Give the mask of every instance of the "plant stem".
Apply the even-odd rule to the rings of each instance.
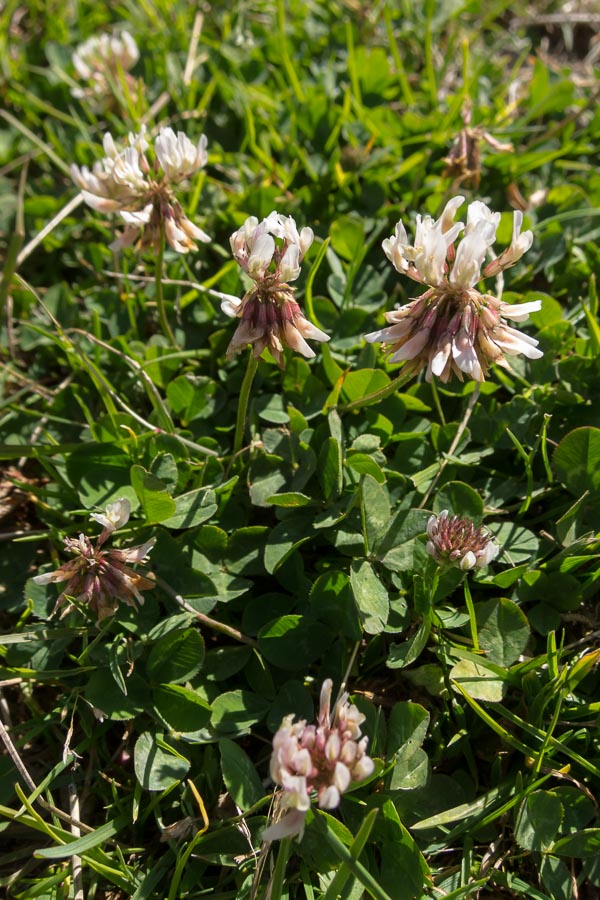
[[[442,427],[446,426],[446,422],[438,391],[437,386],[435,379],[432,379],[431,384],[431,388],[435,406],[439,416]]]
[[[243,380],[239,398],[233,450],[234,454],[238,453],[241,449],[244,437],[249,397],[252,384],[258,365],[258,360],[254,358],[253,349],[250,347],[248,362],[246,372]]]
[[[471,636],[473,644],[474,652],[479,653],[480,649],[478,638],[476,617],[471,593],[467,575],[464,581],[464,591],[465,601],[469,615]]]
[[[418,507],[420,509],[425,508],[426,504],[449,461],[456,449],[460,441],[469,421],[480,393],[480,386],[477,384],[471,395],[464,414],[450,447],[447,453],[441,461],[439,469],[428,488],[423,498]]]
[[[165,308],[162,279],[163,271],[163,263],[165,239],[164,229],[161,225],[160,233],[159,248],[156,260],[155,278],[156,292],[156,300],[160,324],[162,331],[165,336],[174,347],[178,349],[177,343],[169,323]]]
[[[391,395],[414,377],[414,372],[399,375],[386,386],[346,405],[338,407],[338,412],[349,412],[380,401]]]
[[[363,886],[367,894],[375,900],[391,900],[391,898],[378,883],[366,868],[360,863],[327,825],[323,832],[323,836],[331,848],[346,867]]]
[[[227,636],[237,641],[252,647],[257,646],[257,642],[236,629],[198,611],[192,606],[163,579],[157,576],[156,583],[166,591],[178,604],[181,608],[194,615],[200,623],[211,629]]]
[[[286,838],[280,841],[275,868],[273,874],[271,883],[270,900],[281,900],[282,891],[283,891],[286,867],[290,855],[291,845],[291,838]]]
[[[441,571],[439,565],[435,571],[432,580],[429,593],[430,597],[430,606],[433,610],[434,605],[435,597],[439,584]]]

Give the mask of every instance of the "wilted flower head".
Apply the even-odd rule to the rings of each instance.
[[[67,604],[63,616],[72,608],[69,598],[88,605],[97,615],[99,621],[115,612],[120,600],[131,607],[143,603],[142,591],[155,587],[153,581],[124,564],[144,562],[155,543],[154,537],[143,544],[125,549],[103,549],[103,545],[113,532],[127,523],[130,513],[129,500],[122,498],[106,507],[105,512],[92,514],[91,518],[103,526],[103,530],[94,543],[82,533],[76,538],[65,538],[65,549],[76,557],[54,571],[35,576],[33,580],[38,584],[68,582],[57,601],[54,612],[63,604]]]
[[[73,63],[77,76],[87,85],[72,89],[72,95],[79,99],[92,98],[100,103],[111,96],[110,81],[123,75],[128,79],[132,78],[127,74],[139,58],[139,51],[134,39],[128,31],[122,30],[91,37],[80,45],[73,54]]]
[[[281,819],[263,832],[263,838],[270,841],[296,835],[301,839],[304,831],[305,818],[311,802],[310,795],[315,793],[319,808],[329,810],[338,807],[342,795],[352,782],[359,782],[371,775],[374,769],[374,762],[366,753],[368,737],[361,737],[360,726],[365,718],[354,705],[348,703],[348,695],[344,694],[337,703],[330,718],[331,679],[326,679],[322,685],[317,725],[308,725],[304,719],[294,723],[294,715],[286,716],[274,737],[270,768],[271,778],[282,787],[279,807],[285,811]]]
[[[519,210],[514,212],[512,241],[499,257],[492,259],[482,271],[484,259],[495,240],[500,214],[492,212],[481,200],[469,204],[466,225],[454,222],[454,217],[465,198],[458,196],[449,201],[439,219],[417,216],[414,245],[410,244],[402,222],[397,223],[394,236],[383,241],[383,249],[397,271],[428,287],[427,291],[406,305],[384,315],[391,326],[364,336],[368,342],[383,342],[390,349],[390,362],[405,362],[405,372],[415,374],[425,368],[427,382],[435,375],[447,383],[454,373],[462,382],[464,374],[482,382],[493,363],[510,368],[506,357],[522,354],[531,359],[541,358],[542,353],[537,347],[538,341],[508,325],[506,318],[524,322],[530,313],[541,309],[541,300],[511,306],[489,294],[483,294],[475,287],[482,278],[494,275],[516,263],[531,246],[533,238],[531,231],[520,232],[524,216]],[[464,230],[464,236],[455,249],[454,243]]]
[[[196,145],[180,132],[176,134],[170,127],[162,128],[154,141],[154,158],[152,166],[147,156],[150,146],[144,126],[138,134],[130,133],[127,147],[118,147],[109,133],[105,134],[103,142],[104,158],[96,162],[91,170],[86,167],[71,166],[71,174],[88,205],[102,212],[117,212],[126,223],[125,232],[111,244],[111,249],[119,249],[136,243],[143,248],[150,247],[159,250],[162,229],[167,241],[174,250],[184,253],[197,248],[194,240],[207,242],[211,239],[187,218],[174,196],[172,188],[192,175],[206,164],[208,157],[204,134]]]
[[[313,230],[305,226],[299,233],[294,219],[273,212],[259,224],[257,217],[250,216],[230,238],[232,252],[237,262],[255,284],[240,300],[226,299],[221,306],[227,315],[241,319],[227,350],[228,359],[248,344],[252,344],[254,357],[258,358],[267,345],[279,367],[283,368],[283,345],[288,346],[309,359],[316,355],[304,338],[328,342],[329,337],[305,318],[294,296],[294,289],[287,283],[299,278],[301,261],[314,240]]]
[[[462,109],[463,126],[454,141],[448,156],[443,160],[447,164],[443,176],[456,178],[455,185],[464,182],[470,182],[476,190],[479,186],[481,175],[481,141],[485,142],[491,149],[498,151],[512,152],[514,148],[511,142],[500,142],[490,134],[482,125],[471,127],[471,105],[468,100]]]
[[[441,565],[453,565],[465,571],[486,566],[498,555],[500,548],[490,533],[483,526],[477,527],[469,520],[456,515],[449,517],[447,510],[442,510],[438,516],[432,515],[428,521],[426,529],[428,540],[426,547],[428,553]]]

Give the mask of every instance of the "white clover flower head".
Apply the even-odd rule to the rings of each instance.
[[[271,778],[281,787],[279,807],[284,811],[283,817],[263,831],[263,838],[270,841],[292,836],[303,837],[306,813],[310,807],[310,795],[315,793],[319,808],[330,810],[338,807],[342,796],[352,783],[357,783],[369,777],[374,769],[373,760],[366,754],[368,737],[361,737],[360,726],[365,718],[353,704],[349,704],[347,694],[340,698],[331,717],[330,707],[332,679],[326,679],[322,687],[317,725],[308,725],[304,719],[294,723],[294,715],[286,716],[273,739],[273,750],[270,763]]]
[[[366,341],[383,343],[390,353],[390,362],[404,362],[406,373],[416,374],[424,369],[427,382],[435,376],[446,382],[454,375],[462,381],[465,375],[479,381],[484,381],[492,363],[510,368],[507,357],[522,354],[531,360],[542,357],[537,341],[509,326],[505,319],[524,321],[530,313],[541,309],[541,301],[517,305],[509,305],[489,294],[483,294],[476,287],[483,278],[496,274],[517,262],[531,246],[533,239],[532,231],[521,232],[523,217],[521,212],[514,212],[512,242],[501,255],[493,259],[481,270],[495,240],[501,213],[491,211],[481,200],[468,205],[466,226],[454,220],[457,211],[464,201],[464,197],[457,196],[449,200],[439,218],[417,215],[414,243],[410,244],[404,225],[398,221],[394,234],[382,242],[383,250],[398,272],[428,287],[424,294],[398,309],[384,314],[390,326],[365,335]],[[464,228],[464,235],[456,247],[455,243]]]
[[[104,134],[103,145],[105,156],[94,164],[93,169],[71,165],[72,179],[81,190],[84,201],[91,207],[101,212],[117,213],[126,224],[125,231],[110,245],[115,251],[134,244],[143,249],[149,247],[159,251],[163,234],[170,246],[181,254],[197,248],[196,241],[209,242],[210,238],[205,232],[188,219],[173,192],[173,187],[205,165],[207,159],[205,135],[195,145],[181,132],[177,135],[169,128],[162,128],[152,145],[147,136],[145,125],[138,133],[129,133],[127,145],[119,147],[110,133]],[[152,170],[146,155],[152,149],[155,164]]]
[[[490,532],[482,526],[476,527],[471,520],[456,515],[449,517],[447,509],[436,515],[432,515],[428,521],[426,528],[427,541],[426,548],[430,556],[443,566],[455,566],[464,571],[487,566],[498,555],[500,548]]]
[[[260,222],[255,216],[248,217],[240,228],[230,236],[230,244],[233,256],[243,270],[255,283],[240,301],[228,297],[221,305],[227,315],[241,319],[228,348],[226,358],[230,358],[248,344],[252,345],[254,357],[258,358],[267,346],[280,368],[284,368],[283,355],[284,345],[311,359],[316,355],[305,340],[329,341],[329,336],[308,321],[294,297],[294,289],[288,284],[299,276],[301,263],[314,238],[312,229],[305,227],[298,231],[294,218],[273,212]]]
[[[112,95],[111,83],[123,77],[129,84],[133,85],[133,79],[129,72],[138,60],[140,54],[134,39],[127,30],[116,30],[111,33],[91,37],[77,48],[73,54],[72,60],[76,75],[85,84],[73,88],[71,92],[74,97],[91,102],[93,106],[100,108],[110,102]]]
[[[94,543],[83,533],[76,538],[65,537],[65,549],[75,557],[55,570],[35,576],[33,580],[40,585],[67,582],[56,603],[53,614],[64,604],[63,617],[73,608],[71,599],[88,605],[100,621],[116,611],[120,601],[135,608],[145,601],[141,592],[155,587],[154,581],[143,574],[132,569],[129,565],[145,562],[155,543],[156,538],[151,538],[143,544],[122,549],[106,549],[103,545],[113,532],[124,525],[129,520],[130,502],[123,498],[107,506],[104,514],[92,514],[91,518],[103,525],[103,530]]]
[[[134,39],[128,31],[122,30],[98,36],[93,36],[81,44],[73,54],[73,64],[78,75],[83,80],[91,78],[96,74],[103,75],[107,71],[116,71],[119,66],[124,71],[130,70],[139,59],[139,50]]]

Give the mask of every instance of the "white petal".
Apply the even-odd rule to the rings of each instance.
[[[476,565],[477,559],[475,555],[472,551],[467,551],[460,561],[459,566],[461,570],[466,571],[473,569]]]
[[[335,766],[333,777],[333,781],[340,793],[344,793],[347,789],[350,783],[351,778],[350,771],[344,763],[338,761]]]
[[[211,239],[207,234],[184,215],[180,219],[180,226],[191,239],[207,243],[211,241]]]
[[[54,581],[55,571],[49,572],[34,576],[32,580],[39,585],[45,585]]]
[[[116,158],[118,154],[118,151],[113,138],[111,134],[107,132],[104,136],[103,141],[103,147],[105,155],[110,158]]]
[[[493,539],[486,545],[485,552],[485,557],[486,563],[490,562],[496,558],[500,552],[500,545]]]
[[[354,766],[352,772],[353,779],[356,781],[361,781],[370,776],[373,772],[375,768],[375,762],[368,756],[363,756]]]
[[[493,236],[490,243],[494,242],[497,229],[502,215],[498,212],[492,212],[483,201],[475,201],[468,205],[467,218],[466,235],[481,227],[482,223],[492,226],[492,232]]]
[[[150,204],[141,210],[135,211],[120,210],[120,216],[126,223],[139,226],[148,224],[152,211],[152,205]]]
[[[297,836],[300,841],[304,833],[306,812],[293,809],[290,809],[278,822],[264,829],[262,836],[263,841],[272,841]]]
[[[495,343],[505,351],[511,355],[515,355],[522,354],[531,359],[537,359],[543,357],[543,352],[537,348],[538,341],[531,337],[508,326],[501,329],[496,329],[492,337]]]
[[[440,377],[444,371],[449,360],[452,348],[452,344],[451,340],[447,340],[444,346],[440,347],[431,360],[430,364],[432,373],[438,377]]]
[[[82,190],[82,196],[85,203],[92,208],[102,212],[114,212],[118,211],[121,205],[121,201],[114,200],[104,197],[99,197],[86,190]]]
[[[129,501],[125,498],[121,498],[113,503],[107,505],[104,514],[92,513],[90,519],[94,520],[110,531],[116,530],[124,526],[129,521],[131,507]]]
[[[530,313],[541,310],[542,306],[542,300],[536,300],[524,303],[511,305],[507,304],[502,304],[500,308],[500,312],[502,316],[505,316],[515,321],[521,322],[526,320]]]
[[[428,520],[426,527],[426,533],[429,538],[434,538],[437,534],[437,521],[438,517],[436,515],[432,515]]]
[[[493,232],[488,223],[483,223],[478,229],[466,234],[457,247],[455,259],[450,276],[450,282],[455,285],[466,289],[474,286],[481,278],[481,266],[490,243],[489,238]]]
[[[337,761],[342,748],[340,735],[338,731],[334,730],[330,734],[325,743],[324,752],[326,758],[329,762],[333,762]]]
[[[450,199],[447,203],[441,215],[436,224],[438,224],[442,232],[445,233],[453,226],[454,219],[457,211],[464,202],[465,196],[458,195],[455,197]],[[464,227],[461,222],[461,228]]]
[[[452,345],[452,354],[455,361],[459,368],[468,375],[472,375],[474,370],[479,369],[479,361],[473,344],[466,332],[462,330],[457,333]]]
[[[315,351],[308,345],[296,327],[290,323],[285,322],[281,330],[283,341],[288,347],[303,355],[306,358],[314,358],[316,355]],[[276,339],[275,333],[273,333],[271,338]]]
[[[309,227],[303,227],[300,232],[299,236],[300,256],[302,259],[312,244],[314,239],[314,231]]]
[[[295,280],[300,275],[300,247],[296,244],[290,244],[287,248],[279,264],[278,271],[282,281],[287,282]]]
[[[221,302],[221,308],[224,313],[232,318],[237,317],[238,312],[240,307],[242,303],[241,299],[236,298],[233,296],[229,296]]]
[[[261,233],[254,242],[251,253],[248,259],[247,264],[248,273],[255,279],[260,279],[262,278],[272,259],[275,249],[275,243],[272,236],[267,233]]]
[[[422,329],[415,334],[400,347],[390,358],[390,362],[398,362],[412,359],[420,353],[426,345],[430,337],[430,333],[429,329]]]
[[[132,548],[127,548],[123,551],[125,560],[130,563],[143,562],[156,543],[156,537],[152,537],[143,544]]]
[[[326,342],[330,340],[330,336],[316,327],[304,317],[299,317],[296,321],[296,327],[305,338],[316,340],[322,342]]]
[[[334,809],[338,807],[341,800],[340,792],[334,785],[330,785],[323,793],[320,797],[318,802],[320,808],[329,810],[330,809]]]

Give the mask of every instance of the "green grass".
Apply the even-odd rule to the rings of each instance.
[[[555,5],[536,6],[537,21],[518,24],[506,3],[393,4],[272,2],[207,5],[199,15],[187,2],[8,4],[1,11],[0,229],[5,261],[0,291],[0,745],[0,886],[8,898],[226,898],[327,900],[518,897],[540,900],[590,900],[600,889],[600,758],[597,584],[600,576],[600,330],[596,276],[600,255],[599,111],[587,29],[544,25]],[[515,359],[513,372],[497,368],[483,385],[406,380],[362,334],[384,327],[383,313],[419,294],[421,288],[395,272],[380,247],[401,217],[412,238],[416,213],[435,215],[457,192],[502,212],[498,244],[510,243],[512,205],[522,196],[534,246],[504,277],[504,301],[543,301],[523,330],[540,340],[542,360]],[[145,122],[151,134],[164,124],[208,140],[209,165],[177,193],[183,208],[213,239],[185,257],[167,248],[158,295],[154,253],[111,252],[118,219],[78,203],[68,167],[94,163],[106,130],[122,141]],[[313,720],[321,683],[327,676],[346,687],[363,714],[376,773],[344,796],[339,811],[310,811],[303,841],[260,845],[274,787],[268,776],[272,737],[285,714]],[[282,372],[265,352],[249,388],[246,354],[224,359],[236,324],[221,311],[221,297],[245,291],[228,239],[250,214],[262,219],[275,209],[316,232],[296,292],[308,318],[332,336],[311,361],[289,352]],[[139,611],[125,605],[99,624],[82,604],[62,619],[51,615],[59,591],[31,579],[66,562],[62,538],[101,531],[88,517],[123,495],[132,502],[132,518],[113,543],[124,548],[157,537],[148,565],[157,580]],[[142,50],[132,84],[118,74],[104,108],[74,98],[72,54],[78,43],[124,23]],[[502,548],[486,570],[440,572],[425,551],[427,519],[444,509],[486,524]],[[482,139],[478,187],[447,173],[446,159],[463,126],[468,102],[472,126],[515,149],[495,150]]]

